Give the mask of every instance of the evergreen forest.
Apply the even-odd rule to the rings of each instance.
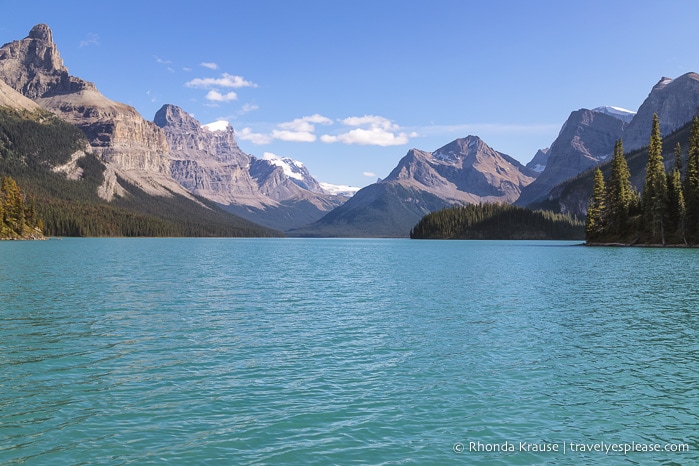
[[[500,203],[484,203],[450,207],[425,215],[410,232],[410,239],[468,239],[555,240],[575,240],[584,238],[584,222],[568,215],[539,210],[534,211],[526,208]]]
[[[3,176],[0,185],[0,239],[42,239],[43,222],[37,216],[36,207],[33,199],[26,201],[25,197],[16,181],[12,177]]]
[[[585,229],[586,243],[593,244],[695,245],[699,243],[699,118],[695,117],[692,123],[685,158],[680,142],[676,142],[673,153],[675,159],[665,162],[663,155],[663,142],[659,128],[658,116],[654,115],[649,143],[643,188],[641,193],[632,188],[631,177],[621,139],[616,143],[609,174],[606,180],[599,166],[594,172],[593,190],[588,207]]]

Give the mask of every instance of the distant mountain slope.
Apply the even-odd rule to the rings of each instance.
[[[524,188],[516,202],[517,205],[525,206],[543,200],[555,186],[604,161],[612,154],[615,142],[622,136],[626,123],[619,119],[608,114],[586,109],[581,109],[571,113],[569,117],[564,124],[558,136],[551,146],[545,168],[535,181]]]
[[[412,226],[427,213],[450,205],[486,202],[513,202],[519,195],[522,188],[534,180],[536,173],[528,169],[512,158],[491,148],[475,135],[452,142],[432,153],[411,149],[385,179],[362,189],[343,205],[311,225],[290,231],[290,235],[307,236],[380,236],[407,237]]]
[[[545,148],[537,151],[537,152],[530,162],[526,164],[526,167],[532,170],[537,173],[543,172],[548,162],[549,157],[550,153],[550,148]]]
[[[345,202],[345,197],[325,193],[318,183],[301,163],[293,160],[269,155],[265,158],[259,159],[244,153],[237,145],[234,128],[227,124],[202,125],[180,107],[165,104],[155,115],[154,121],[165,133],[170,149],[168,154],[172,175],[183,186],[191,192],[217,203],[225,210],[252,221],[275,229],[286,230],[314,222],[334,208]]]

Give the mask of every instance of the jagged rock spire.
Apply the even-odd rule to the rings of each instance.
[[[26,38],[6,44],[0,48],[0,78],[17,91],[31,99],[43,97],[51,93],[63,93],[85,86],[72,81],[54,42],[51,29],[45,24],[39,24],[33,27]]]

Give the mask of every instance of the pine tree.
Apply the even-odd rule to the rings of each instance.
[[[633,190],[630,180],[630,172],[624,154],[622,141],[618,140],[615,145],[613,158],[611,164],[611,177],[607,188],[609,197],[607,207],[608,210],[607,221],[609,229],[621,237],[627,232],[629,212],[630,207],[634,197]]]
[[[685,205],[681,178],[682,160],[682,150],[679,141],[675,148],[675,162],[672,171],[667,174],[668,202],[668,229],[670,233],[676,233],[677,237],[682,239],[686,244],[684,229]]]
[[[586,242],[592,242],[600,238],[604,229],[604,220],[607,215],[605,202],[607,196],[603,174],[598,167],[594,173],[594,178],[593,193],[590,199],[587,211],[586,228]]]
[[[665,230],[667,222],[667,183],[662,154],[662,139],[660,134],[658,116],[654,114],[648,153],[648,161],[646,167],[646,175],[643,193],[643,218],[646,229],[651,235],[651,242],[656,241],[659,234],[662,244],[665,244]]]
[[[684,199],[686,204],[685,225],[685,232],[690,241],[696,243],[698,239],[697,235],[699,231],[699,118],[695,117],[691,128],[683,188]]]

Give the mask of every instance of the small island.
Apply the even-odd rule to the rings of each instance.
[[[25,197],[16,181],[12,177],[3,176],[0,188],[0,240],[33,240],[46,239],[42,233],[43,227],[43,222],[37,217],[35,205],[33,199],[26,201]]]
[[[600,168],[595,169],[592,195],[588,206],[585,233],[587,246],[694,246],[699,244],[699,118],[694,118],[689,138],[685,167],[683,167],[683,152],[681,144],[677,143],[674,149],[674,162],[668,171],[662,154],[662,139],[660,133],[657,113],[653,119],[644,186],[641,194],[631,186],[629,168],[624,155],[622,140],[617,141],[611,163],[611,175],[606,181]]]

